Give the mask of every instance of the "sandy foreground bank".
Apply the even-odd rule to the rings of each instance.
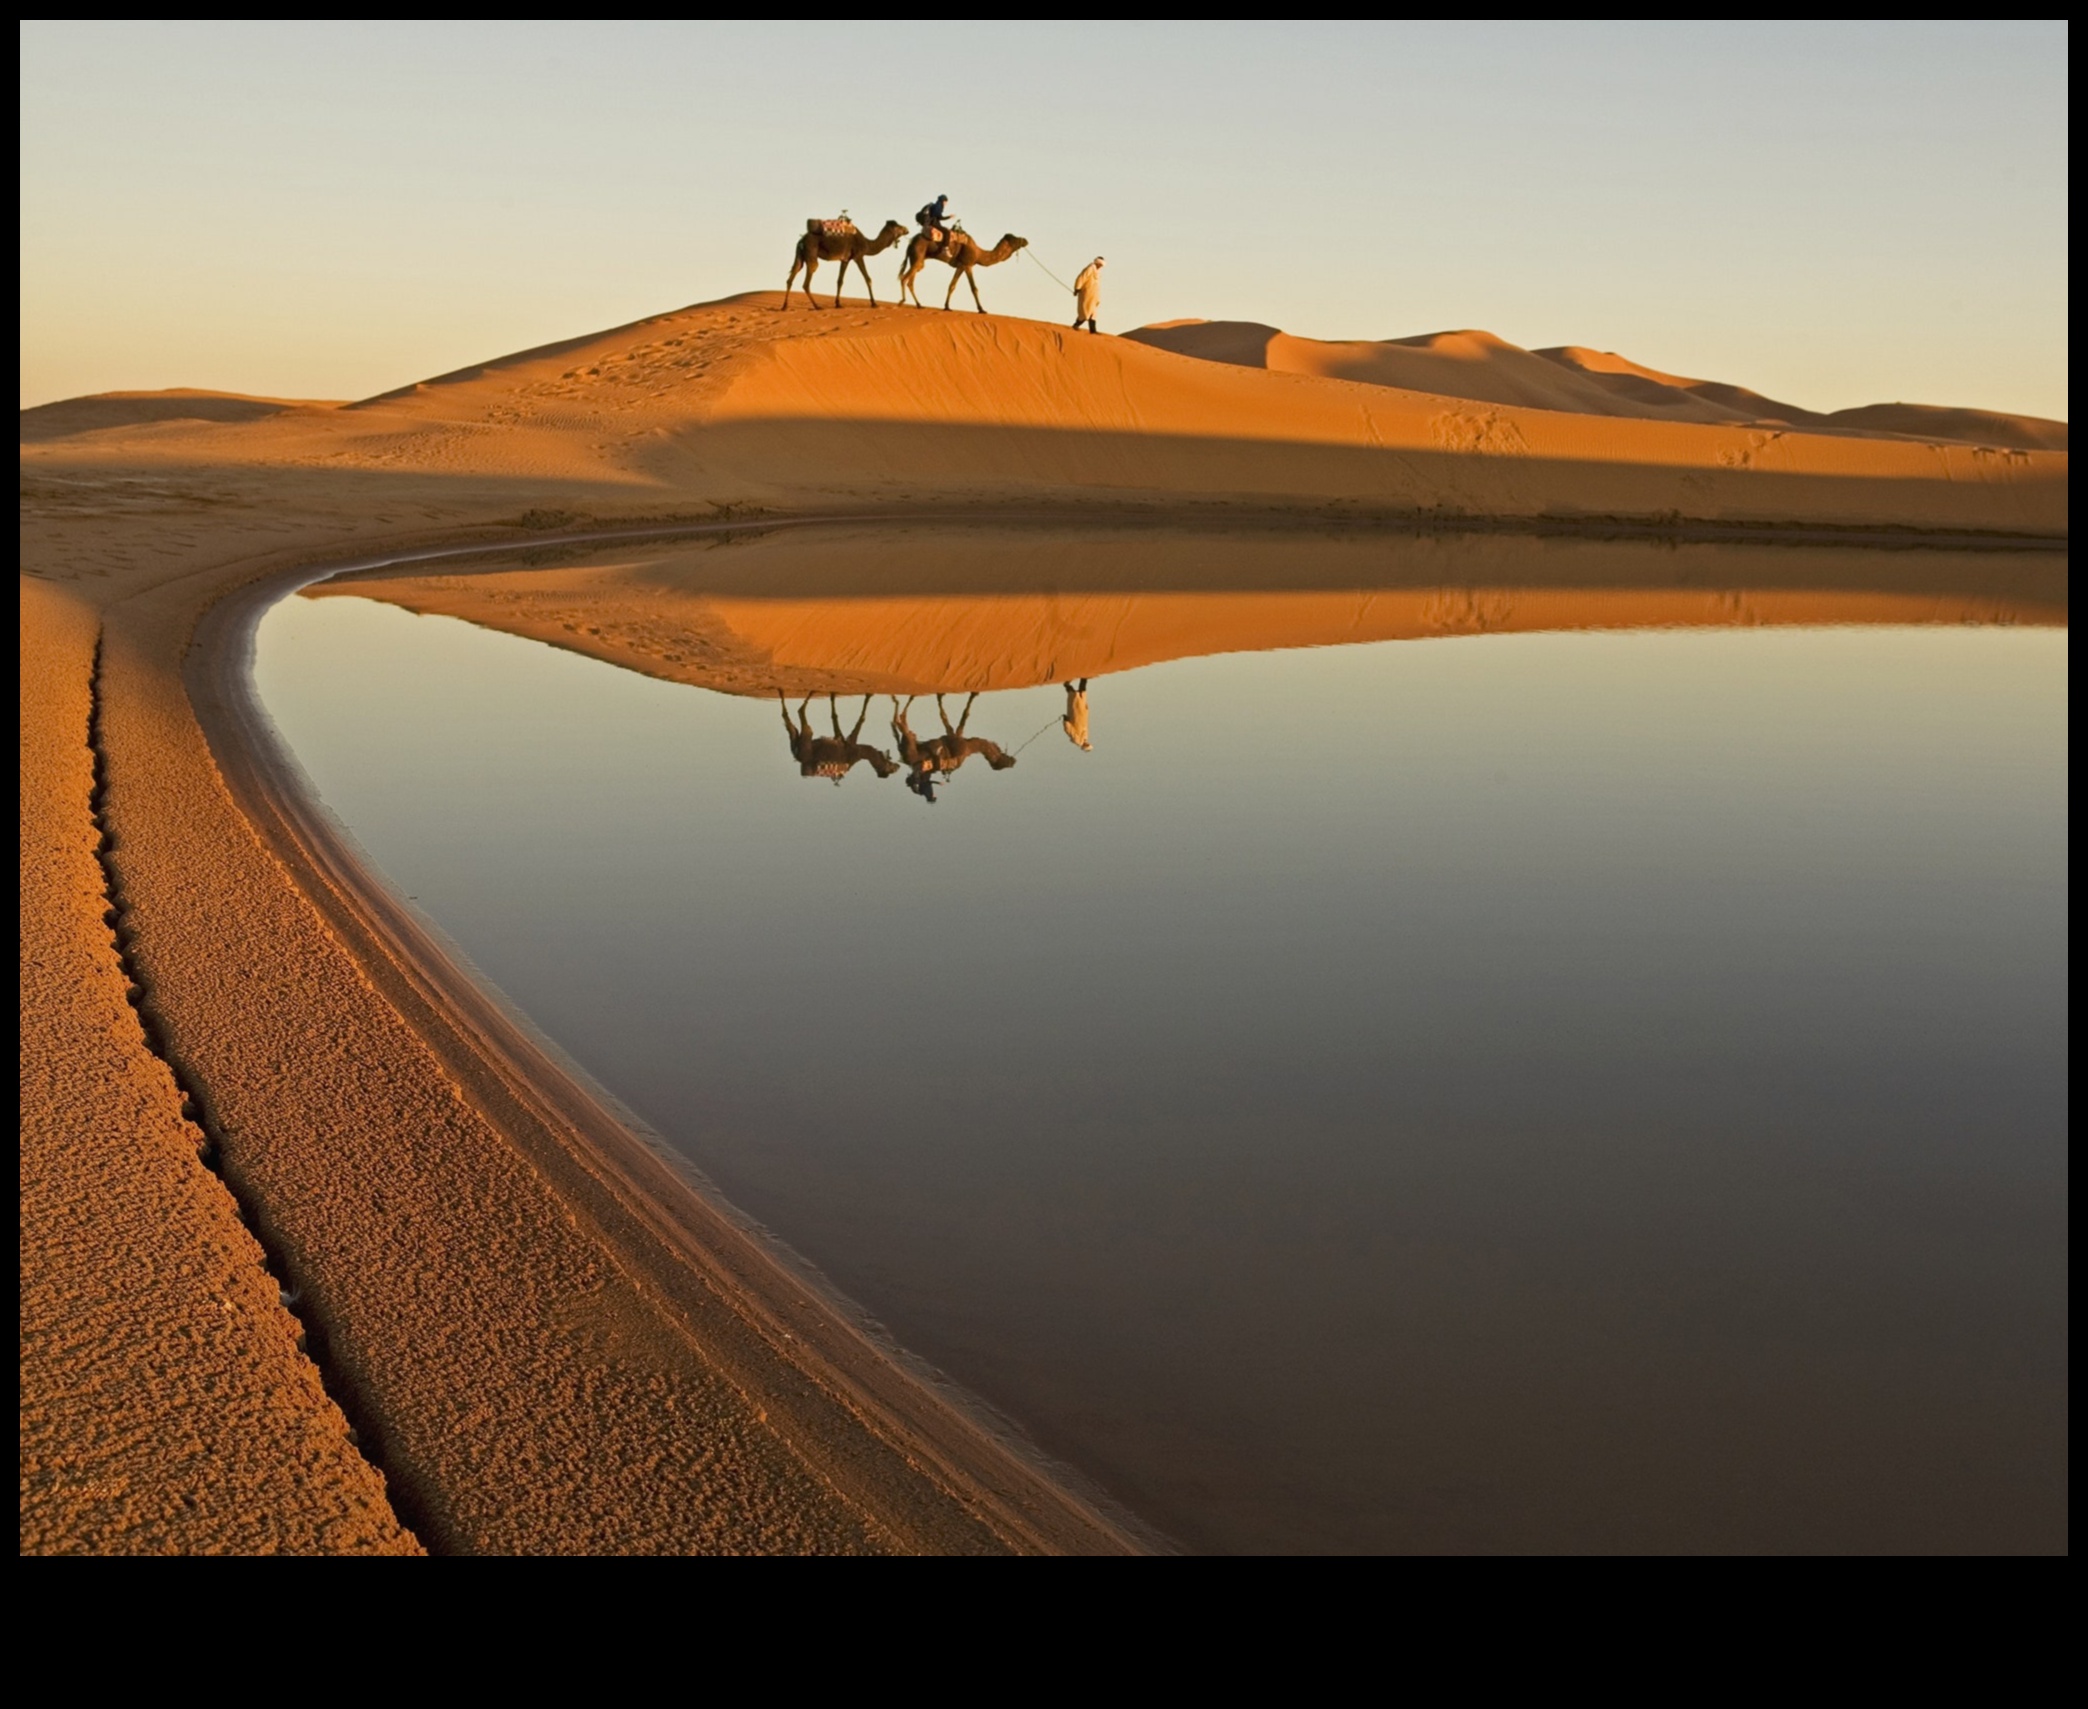
[[[1611,519],[2063,537],[2065,454],[1572,417],[1222,365],[1013,320],[856,309],[782,317],[764,294],[668,315],[345,408],[262,401],[195,419],[109,405],[42,419],[23,445],[23,1548],[30,1550],[1104,1552],[1141,1546],[1135,1531],[1002,1445],[866,1339],[856,1323],[676,1177],[455,974],[303,808],[247,722],[240,647],[255,607],[318,562],[645,522],[1020,504],[1239,512],[1497,514],[1571,524]]]

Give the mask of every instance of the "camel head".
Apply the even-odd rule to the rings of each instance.
[[[897,221],[888,219],[878,233],[878,239],[881,243],[895,241],[908,235],[912,228]]]
[[[1028,239],[1010,233],[1006,233],[995,248],[1005,248],[1011,255],[1028,246]]]

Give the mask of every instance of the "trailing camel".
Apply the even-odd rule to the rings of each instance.
[[[940,241],[933,240],[926,231],[916,232],[908,244],[899,280],[902,305],[910,295],[915,306],[922,306],[913,284],[928,260],[942,261],[954,269],[944,307],[949,310],[956,285],[960,278],[970,286],[978,312],[984,312],[973,273],[974,268],[996,266],[1027,246],[1027,239],[1007,233],[991,250],[983,250],[969,233],[954,229],[944,233]]]
[[[788,308],[791,291],[801,269],[804,273],[804,291],[809,305],[819,307],[812,293],[813,275],[821,261],[839,261],[841,271],[834,306],[839,308],[848,266],[853,263],[861,272],[872,306],[877,306],[865,259],[881,253],[907,235],[907,227],[888,219],[874,240],[855,228],[830,221],[808,220],[806,233],[798,240],[782,306]]]

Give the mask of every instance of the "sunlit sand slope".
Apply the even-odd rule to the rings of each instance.
[[[597,555],[594,562],[563,567],[481,564],[433,575],[363,572],[312,587],[306,597],[367,597],[545,642],[660,678],[740,693],[969,691],[1026,687],[1208,653],[1541,630],[1903,623],[2066,623],[2065,564],[2054,556],[2001,562],[1989,554],[1867,552],[1848,549],[1661,547],[1488,537],[1400,541],[986,528],[917,533],[835,527],[722,546]]]
[[[689,503],[843,506],[892,502],[1116,502],[1535,519],[1567,524],[1615,520],[2061,533],[2067,526],[2063,453],[1796,431],[1774,425],[1649,418],[1587,374],[1471,334],[1386,351],[1366,384],[1335,361],[1316,374],[1216,362],[1009,317],[861,307],[783,314],[765,292],[687,310],[488,363],[341,409],[294,408],[239,423],[167,422],[40,441],[34,466],[54,483],[84,465],[209,469],[222,480],[268,470],[279,492],[382,476],[388,497],[404,482],[494,479],[531,484],[541,506],[590,488],[589,511]],[[1684,402],[1683,414],[1718,415],[1713,404]]]
[[[687,451],[760,475],[784,466],[823,467],[861,496],[916,492],[940,483],[1013,498],[1046,490],[1561,520],[1621,518],[2058,531],[2065,527],[2064,460],[2045,454],[1938,443],[1836,437],[1761,427],[1699,425],[1486,403],[1436,393],[1214,364],[1026,322],[930,315],[865,326],[850,336],[771,344],[734,372]]]

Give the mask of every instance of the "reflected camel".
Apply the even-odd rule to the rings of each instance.
[[[786,697],[779,688],[777,693],[793,756],[798,760],[802,776],[828,778],[838,787],[843,777],[857,764],[867,760],[880,778],[888,778],[900,768],[885,751],[858,740],[868,712],[871,697],[865,696],[854,727],[844,737],[839,726],[837,697],[828,694],[832,737],[814,736],[809,717],[812,695],[805,696],[794,723]]]
[[[990,739],[969,737],[965,732],[977,692],[970,694],[957,725],[951,726],[942,694],[935,697],[945,734],[921,742],[910,729],[908,714],[915,697],[909,697],[903,705],[893,696],[893,735],[908,772],[906,787],[932,804],[937,780],[950,776],[973,754],[984,754],[990,767],[997,771],[1013,768],[1017,760]]]

